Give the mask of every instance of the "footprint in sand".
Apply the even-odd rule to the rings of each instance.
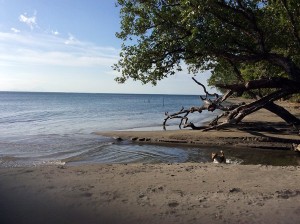
[[[158,193],[164,191],[164,186],[149,186],[146,191],[149,193]]]
[[[142,193],[138,196],[138,197],[137,201],[139,205],[143,206],[148,205],[150,205],[150,199],[146,194]]]
[[[86,193],[81,194],[81,196],[86,197],[90,197],[94,194],[88,192],[84,192]]]
[[[232,188],[228,191],[231,193],[236,193],[241,192],[243,191],[239,188]]]
[[[176,201],[172,201],[168,203],[168,205],[170,208],[174,208],[178,206],[180,204]]]
[[[286,190],[276,191],[278,199],[279,198],[286,199],[290,199],[288,198],[293,197],[300,196],[300,190],[288,190],[290,189]]]

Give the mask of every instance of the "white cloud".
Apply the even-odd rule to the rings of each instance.
[[[52,34],[56,36],[60,34],[56,29],[55,31],[53,30],[52,29],[51,34]]]
[[[34,15],[35,16],[29,17],[28,17],[26,13],[20,15],[19,17],[19,21],[26,24],[27,25],[31,28],[32,31],[36,26],[37,28],[36,15],[36,11]]]
[[[156,88],[149,85],[143,85],[139,82],[134,82],[130,80],[123,85],[116,84],[113,79],[119,74],[110,67],[119,59],[119,49],[108,47],[99,46],[93,43],[80,41],[71,34],[67,38],[62,35],[54,35],[50,32],[44,33],[22,32],[19,33],[5,32],[0,32],[0,90],[37,91],[58,91],[81,92],[94,92],[161,93],[169,93],[196,94],[201,93],[202,89],[195,84],[193,88],[191,86],[193,83],[189,76],[182,75],[174,76],[160,82]],[[205,83],[201,78],[206,78],[209,74],[202,75],[198,80]],[[69,42],[66,45],[66,38]],[[183,72],[186,73],[185,67]]]
[[[74,37],[76,36],[73,36],[70,32],[68,35],[69,37],[68,38],[64,43],[67,45],[72,45],[78,43],[78,40]]]
[[[119,50],[109,47],[101,47],[94,44],[80,41],[76,39],[73,35],[69,35],[70,42],[66,45],[64,37],[56,36],[49,34],[39,34],[33,35],[23,32],[18,34],[12,33],[0,33],[0,60],[3,66],[11,66],[14,64],[30,66],[37,65],[61,66],[69,68],[80,68],[78,67],[86,68],[90,67],[91,68],[106,68],[106,70],[111,70],[111,65],[117,62]]]
[[[17,29],[13,27],[12,26],[11,31],[15,33],[20,33],[20,30]]]

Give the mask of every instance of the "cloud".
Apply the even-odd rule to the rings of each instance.
[[[52,34],[56,36],[60,34],[56,29],[55,31],[53,30],[52,29],[51,34]]]
[[[114,76],[111,66],[118,61],[119,50],[112,47],[103,47],[93,43],[81,41],[77,39],[73,36],[72,41],[76,41],[76,45],[69,45],[65,44],[66,39],[71,37],[61,35],[55,36],[51,32],[45,33],[27,32],[23,31],[19,33],[5,32],[0,32],[0,89],[12,91],[54,91],[85,92],[114,92],[113,87],[110,83],[118,87],[118,86],[113,80]],[[32,80],[38,80],[34,84]]]
[[[13,31],[15,33],[20,33],[20,30],[17,29],[13,27],[12,26],[11,31]]]
[[[31,28],[32,31],[36,26],[37,28],[36,15],[36,11],[34,15],[35,16],[29,17],[28,18],[26,13],[20,15],[19,17],[19,21],[26,24],[27,25]]]
[[[140,82],[134,82],[130,80],[124,85],[120,85],[113,81],[113,78],[120,74],[112,70],[111,66],[118,61],[120,49],[106,46],[100,46],[94,43],[82,41],[76,38],[71,33],[67,36],[59,35],[54,35],[50,32],[45,33],[27,32],[23,31],[19,33],[5,32],[0,32],[0,89],[14,91],[49,91],[90,92],[108,92],[163,93],[172,94],[180,92],[183,94],[190,94],[194,92],[189,85],[182,85],[182,83],[191,82],[190,79],[182,79],[175,76],[162,82],[156,89],[149,85],[141,85]],[[194,94],[198,94],[198,89],[196,85]],[[68,38],[68,44],[65,43]]]
[[[68,38],[64,43],[67,45],[72,45],[78,43],[78,41],[70,32],[68,35],[69,37]]]
[[[111,70],[111,65],[117,62],[118,58],[119,50],[109,47],[104,47],[98,46],[92,43],[84,42],[78,40],[73,35],[69,35],[68,44],[66,44],[65,38],[49,34],[37,34],[33,35],[25,32],[19,33],[4,33],[0,32],[0,56],[0,60],[3,66],[12,66],[16,65],[33,66],[43,66],[47,65],[52,66],[57,66],[69,68],[80,68],[78,67],[86,68],[90,67],[91,68],[106,68],[106,70]]]

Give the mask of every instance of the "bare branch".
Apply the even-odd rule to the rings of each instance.
[[[214,97],[219,98],[219,95],[217,93],[211,94],[207,91],[205,86],[201,83],[197,81],[193,76],[192,78],[196,83],[202,87],[206,95],[206,98],[204,99],[200,96],[201,99],[204,100],[206,100],[208,96],[216,96]]]
[[[273,103],[273,101],[277,100],[295,93],[300,93],[300,85],[296,82],[285,78],[267,79],[263,79],[250,81],[245,84],[225,85],[221,87],[231,89],[226,94],[221,97],[217,94],[209,94],[204,85],[193,78],[194,81],[201,86],[206,94],[206,98],[201,98],[204,104],[200,107],[192,107],[186,110],[183,107],[179,112],[171,114],[166,113],[166,117],[163,124],[165,130],[167,120],[178,118],[176,119],[181,119],[179,127],[183,126],[184,128],[189,127],[196,130],[208,131],[214,129],[224,128],[241,122],[244,117],[262,108],[265,108],[279,116],[287,122],[287,123],[295,126],[300,124],[300,120],[283,108]],[[251,103],[247,104],[243,103],[226,106],[222,105],[225,100],[235,92],[246,91],[253,89],[269,88],[271,87],[279,89]],[[217,109],[224,111],[210,122],[209,126],[203,126],[197,127],[191,122],[188,123],[188,115],[196,111],[201,113],[203,110],[214,111]],[[226,117],[228,118],[222,123],[218,124],[219,118]],[[207,99],[209,95],[212,96],[216,96],[215,100]]]

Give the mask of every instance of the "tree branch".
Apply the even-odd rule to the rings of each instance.
[[[293,30],[293,34],[296,39],[298,43],[299,46],[300,44],[300,40],[299,33],[300,33],[298,29],[297,28],[297,27],[294,16],[293,15],[288,8],[287,1],[285,0],[281,0],[281,2],[283,5],[286,11],[288,16]]]
[[[225,84],[216,84],[216,87],[227,89],[237,92],[242,92],[255,89],[268,88],[288,88],[299,89],[300,92],[300,82],[293,81],[289,79],[285,78],[278,77],[276,78],[267,79],[251,80],[244,84],[233,84],[229,85]]]
[[[296,125],[300,125],[300,120],[281,107],[273,103],[274,101],[295,93],[300,93],[299,83],[293,81],[285,78],[267,79],[253,80],[245,84],[227,85],[219,85],[230,90],[220,98],[217,94],[210,94],[206,89],[204,85],[193,78],[196,83],[201,86],[206,94],[205,98],[200,97],[203,101],[203,105],[200,107],[192,107],[186,110],[183,108],[178,112],[170,115],[166,112],[166,117],[163,124],[165,130],[167,120],[176,118],[180,118],[181,120],[179,127],[190,127],[193,129],[206,131],[214,129],[223,128],[233,124],[237,124],[246,116],[262,108],[265,108],[279,116],[289,124]],[[233,92],[248,91],[252,89],[271,88],[281,88],[251,103],[247,104],[243,103],[226,106],[221,105]],[[188,115],[196,111],[200,113],[204,110],[213,111],[218,109],[224,112],[219,115],[213,120],[210,122],[209,127],[197,127],[192,122],[188,123]],[[218,123],[219,119],[226,116],[227,120],[219,124]],[[208,95],[217,97],[214,100],[208,99]],[[179,115],[184,114],[183,117]]]

